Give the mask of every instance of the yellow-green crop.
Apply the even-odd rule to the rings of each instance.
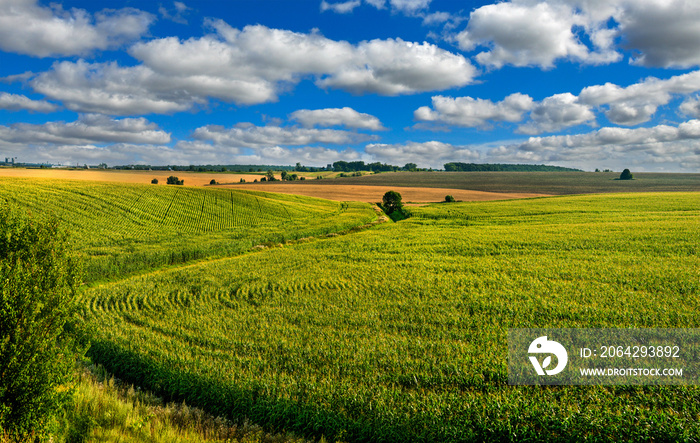
[[[183,400],[233,418],[246,417],[269,428],[294,430],[304,435],[356,441],[607,441],[621,440],[692,441],[700,439],[700,387],[594,386],[535,387],[507,385],[506,329],[517,327],[699,327],[700,318],[700,196],[696,193],[673,194],[595,195],[479,203],[437,204],[411,210],[411,218],[349,235],[186,266],[96,286],[84,292],[84,315],[98,327],[90,355],[117,375],[171,399]]]

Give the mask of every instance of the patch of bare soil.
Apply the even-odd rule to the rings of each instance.
[[[395,190],[401,194],[404,203],[423,203],[444,201],[446,195],[452,195],[457,201],[482,201],[537,197],[546,196],[546,194],[518,193],[500,193],[454,189],[414,187],[400,187],[353,185],[302,184],[273,182],[271,183],[250,183],[221,186],[233,189],[251,190],[302,195],[339,201],[360,201],[373,203],[382,201],[383,194],[389,190]]]

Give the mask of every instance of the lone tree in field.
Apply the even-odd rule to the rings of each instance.
[[[154,184],[158,184],[158,182],[159,182],[157,178],[155,178],[151,180],[151,183]]]
[[[632,173],[631,173],[629,169],[624,169],[621,174],[619,178],[621,180],[632,180],[634,177]]]
[[[76,358],[84,352],[84,335],[77,334],[82,328],[77,318],[76,294],[81,283],[81,266],[69,246],[66,236],[59,228],[56,219],[36,220],[22,214],[19,210],[5,204],[0,207],[0,432],[9,434],[11,441],[36,441],[32,434],[39,440],[45,438],[46,426],[51,416],[71,401],[70,391],[65,388],[69,384]]]
[[[455,202],[455,198],[451,195],[446,195],[445,198],[445,202]]]
[[[396,211],[400,211],[403,207],[402,198],[398,192],[394,191],[388,191],[384,194],[382,202],[384,209],[388,215]]]

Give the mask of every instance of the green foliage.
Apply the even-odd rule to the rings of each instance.
[[[460,171],[464,172],[479,171],[515,171],[522,172],[545,171],[582,171],[578,169],[547,165],[521,164],[487,164],[468,163],[452,162],[444,164],[445,171]]]
[[[401,194],[397,192],[392,190],[385,193],[382,200],[383,207],[387,214],[391,214],[396,211],[401,211],[403,207],[402,198]]]
[[[169,176],[166,183],[170,185],[184,185],[184,180],[180,180],[177,176]]]
[[[620,175],[619,179],[622,180],[632,180],[634,177],[632,173],[631,173],[629,169],[624,169]]]
[[[217,179],[211,179],[209,184],[212,185],[216,185],[218,184],[216,180]]]
[[[141,276],[89,289],[82,301],[87,317],[99,327],[91,355],[119,376],[172,399],[206,407],[210,412],[248,418],[263,425],[343,441],[540,441],[544,435],[550,441],[693,441],[700,438],[700,386],[579,386],[556,387],[507,385],[507,330],[520,327],[650,327],[677,328],[696,327],[700,322],[698,201],[696,193],[601,195],[411,207],[412,217],[401,223],[388,223],[354,234]]]
[[[151,181],[151,184],[158,184],[159,182],[157,178],[153,178]]]
[[[22,215],[18,209],[4,203],[0,211],[0,319],[0,434],[2,429],[21,440],[31,434],[41,436],[51,415],[70,399],[67,385],[75,359],[82,344],[76,336],[79,323],[76,319],[74,299],[81,282],[81,266],[70,250],[65,233],[60,230],[57,219],[39,220]]]
[[[342,161],[332,163],[333,171],[338,172],[346,172],[365,171],[378,172],[397,171],[401,168],[397,166],[384,164],[378,162],[366,164],[364,161],[354,161],[350,162]]]
[[[445,198],[445,202],[452,203],[450,202],[455,202],[455,198],[451,195],[446,195]]]

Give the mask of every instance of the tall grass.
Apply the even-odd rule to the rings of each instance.
[[[208,442],[290,443],[306,441],[290,434],[269,434],[260,427],[246,422],[238,424],[224,418],[211,415],[199,408],[191,407],[184,403],[168,403],[149,393],[117,380],[100,366],[81,366],[77,372],[73,407],[67,410],[56,420],[53,441],[58,443],[99,442],[203,443]]]

